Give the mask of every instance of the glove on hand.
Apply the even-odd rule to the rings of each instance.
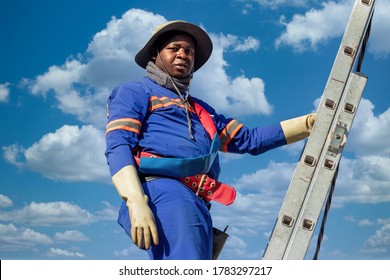
[[[280,123],[286,139],[287,144],[290,144],[301,140],[304,139],[309,136],[315,121],[316,115],[317,114],[312,113],[310,114],[291,119],[285,120]]]
[[[127,207],[129,211],[129,215],[131,224],[131,237],[133,241],[139,248],[148,250],[151,246],[152,241],[157,246],[159,242],[155,219],[153,213],[148,204],[148,197],[145,195],[136,170],[134,166],[129,165],[124,167],[113,176],[112,180],[119,194],[126,202]]]

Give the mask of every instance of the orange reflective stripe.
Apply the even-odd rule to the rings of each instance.
[[[156,96],[152,96],[150,99],[149,109],[149,112],[153,111],[159,108],[161,108],[168,107],[173,105],[177,106],[181,108],[185,108],[185,105],[183,101],[179,98],[173,99],[166,97],[162,97],[160,98]],[[190,110],[190,111],[194,112],[191,107]]]
[[[221,147],[220,150],[226,152],[228,151],[227,148],[228,145],[233,138],[241,127],[243,126],[241,123],[236,120],[231,120],[220,134],[221,143]]]
[[[118,130],[121,129],[137,133],[138,134],[140,133],[141,127],[141,122],[135,119],[129,118],[124,118],[120,119],[114,120],[108,123],[106,127],[106,135],[110,132],[114,130]]]

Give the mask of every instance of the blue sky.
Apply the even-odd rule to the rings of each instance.
[[[71,0],[0,0],[0,30],[3,40],[0,50],[0,259],[147,259],[146,254],[135,247],[116,223],[116,214],[121,200],[111,183],[104,155],[105,102],[110,92],[116,84],[141,78],[144,73],[133,61],[134,55],[144,43],[155,26],[168,20],[183,19],[200,25],[208,31],[214,43],[214,52],[207,65],[196,73],[191,91],[193,95],[208,101],[218,112],[236,118],[249,127],[278,123],[283,120],[315,111],[329,74],[354,1],[350,0],[330,1],[295,0],[235,0],[229,1],[183,0],[179,1]],[[362,70],[369,78],[341,163],[340,171],[319,259],[390,259],[390,123],[390,40],[390,0],[378,0],[370,39]],[[260,259],[264,250],[303,146],[302,142],[257,156],[221,155],[223,171],[220,180],[236,187],[239,196],[230,207],[214,204],[211,210],[216,227],[223,228],[228,224],[230,237],[220,259]],[[316,233],[306,258],[312,258],[317,236]]]

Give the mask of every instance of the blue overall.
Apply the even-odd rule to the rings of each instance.
[[[136,165],[133,154],[137,151],[143,151],[159,155],[165,158],[180,158],[184,159],[201,157],[209,154],[212,140],[204,128],[195,112],[190,112],[192,133],[195,139],[190,139],[184,103],[178,97],[174,92],[158,85],[148,78],[138,82],[123,84],[114,89],[108,100],[108,122],[106,130],[106,155],[111,174],[115,174],[123,167],[129,165]],[[149,174],[139,173],[144,191],[149,198],[149,205],[155,217],[160,241],[158,246],[153,245],[148,252],[151,259],[182,259],[203,260],[211,259],[212,249],[212,220],[208,210],[210,205],[199,197],[176,178],[177,174],[165,174],[170,171],[165,170],[162,175],[157,169]],[[220,141],[219,150],[223,152],[258,155],[271,149],[287,144],[280,124],[250,129],[244,126],[236,120],[216,113],[214,109],[200,99],[192,98],[198,103],[212,116]],[[119,212],[118,222],[130,237],[131,227],[128,210],[123,202]],[[207,172],[208,176],[217,180],[220,172],[219,158],[217,154]],[[148,182],[142,179],[156,174],[160,178]],[[182,174],[183,177],[189,174]]]

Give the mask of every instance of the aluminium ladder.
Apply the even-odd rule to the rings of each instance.
[[[368,78],[360,73],[354,73],[352,69],[355,63],[374,11],[375,0],[356,0],[352,11],[340,46],[318,108],[315,123],[296,168],[276,221],[274,228],[262,259],[272,259],[276,260],[285,259],[304,259],[325,201],[329,191],[332,180],[339,163],[344,145],[343,141],[349,133]]]

